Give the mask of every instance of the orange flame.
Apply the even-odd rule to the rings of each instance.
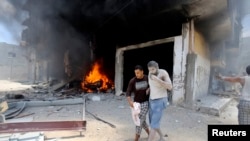
[[[110,84],[113,84],[108,78],[105,74],[101,73],[100,68],[101,68],[101,64],[96,61],[93,65],[91,70],[88,74],[88,75],[85,76],[84,82],[82,82],[82,85],[83,89],[87,89],[87,92],[91,92],[94,91],[89,88],[87,88],[87,84],[95,84],[96,82],[100,82],[101,86],[98,88],[101,90],[107,90],[109,88]]]

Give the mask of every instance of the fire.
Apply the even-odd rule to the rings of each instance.
[[[83,82],[82,83],[82,88],[88,92],[92,92],[96,90],[98,91],[102,91],[106,90],[105,91],[112,88],[113,86],[113,82],[109,80],[107,76],[100,71],[101,67],[101,65],[97,60],[93,65],[90,72],[86,75]]]

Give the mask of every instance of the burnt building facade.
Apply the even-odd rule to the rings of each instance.
[[[197,99],[210,93],[212,70],[219,65],[223,64],[223,55],[218,53],[226,47],[238,45],[241,27],[240,23],[241,15],[239,11],[242,5],[232,0],[149,0],[139,1],[127,0],[128,1],[109,0],[102,1],[83,0],[68,1],[64,0],[56,0],[52,1],[46,0],[41,1],[37,0],[28,0],[22,9],[29,11],[29,17],[24,23],[28,28],[24,31],[22,36],[26,46],[35,57],[34,62],[30,66],[33,71],[36,80],[42,79],[45,80],[52,78],[63,79],[68,79],[72,78],[81,79],[87,75],[95,61],[101,62],[100,67],[101,73],[106,75],[114,84],[116,96],[122,94],[126,89],[129,79],[134,76],[133,69],[134,65],[141,64],[145,69],[145,73],[147,73],[146,65],[148,61],[153,60],[159,62],[160,67],[166,69],[169,73],[173,83],[171,102],[174,104],[185,103],[191,107]]]

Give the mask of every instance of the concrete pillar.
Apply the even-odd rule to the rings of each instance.
[[[117,49],[116,52],[115,68],[115,95],[119,96],[120,95],[124,92],[122,91],[123,89],[123,64],[124,58],[123,53],[124,53],[123,49]]]
[[[35,79],[36,71],[36,56],[35,49],[32,48],[34,47],[29,47],[28,52],[29,57],[28,64],[28,80],[34,83],[35,83],[36,77]]]
[[[174,44],[174,56],[173,75],[173,89],[172,104],[176,105],[184,102],[185,100],[185,93],[186,95],[185,88],[185,83],[186,75],[187,58],[187,54],[189,50],[189,46],[190,24],[188,23],[186,23],[182,25],[182,36],[179,36],[175,37]]]
[[[189,22],[189,53],[193,53],[194,51],[194,19],[191,19]]]
[[[189,22],[189,49],[187,57],[186,79],[185,86],[186,91],[185,96],[185,102],[186,106],[192,108],[194,103],[193,104],[195,96],[194,95],[195,91],[194,88],[195,80],[194,82],[195,76],[195,63],[197,59],[197,55],[194,52],[194,19],[191,19]]]
[[[173,74],[173,86],[171,103],[175,105],[182,102],[184,98],[184,83],[185,73],[186,67],[185,69],[186,61],[185,57],[186,59],[186,54],[184,50],[183,49],[183,41],[182,36],[177,36],[179,37],[175,37],[174,46],[174,57]]]
[[[195,97],[194,93],[195,95],[195,86],[194,88],[195,82],[195,63],[197,59],[197,55],[193,53],[187,55],[187,72],[185,89],[186,89],[185,99],[185,103],[187,107],[193,108],[194,104]]]

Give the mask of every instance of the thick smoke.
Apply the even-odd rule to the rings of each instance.
[[[22,23],[28,16],[27,12],[26,12],[21,9],[22,5],[27,1],[25,0],[0,0],[0,42],[4,42],[12,44],[19,44],[21,40],[21,31],[26,27],[22,25]]]
[[[84,0],[86,1],[78,0],[71,1],[65,0],[27,0],[23,7],[29,14],[29,19],[23,22],[28,28],[23,31],[22,38],[26,42],[28,46],[36,50],[37,60],[41,62],[45,60],[49,61],[49,72],[51,77],[58,78],[79,76],[81,77],[85,75],[94,59],[93,55],[93,51],[96,47],[95,38],[96,33],[115,17],[120,16],[122,9],[127,7],[133,0],[129,0],[124,2],[105,0],[107,1],[99,0],[94,1],[92,0]],[[65,55],[67,59],[65,63]]]
[[[229,63],[230,61],[231,68],[233,68],[236,75],[246,75],[246,67],[250,64],[249,62],[250,58],[249,53],[250,55],[250,47],[249,49],[250,41],[250,11],[249,9],[250,5],[250,1],[243,1],[242,5],[243,4],[244,5],[241,9],[241,21],[238,22],[243,26],[239,29],[241,34],[239,35],[240,37],[239,44],[237,47],[238,50],[232,55],[228,55],[228,58],[230,58]]]
[[[82,24],[80,17],[77,17],[82,14],[79,10],[79,6],[81,6],[81,1],[75,1],[73,2],[65,0],[42,0],[27,0],[23,8],[29,13],[29,19],[23,22],[28,28],[22,32],[22,39],[26,42],[28,47],[35,49],[36,53],[36,62],[48,62],[48,68],[49,77],[57,79],[64,79],[70,77],[76,77],[80,79],[85,74],[89,67],[92,60],[90,43],[91,41],[90,34],[82,31],[80,27],[84,28],[84,24]]]
[[[110,47],[110,44],[103,45],[102,43],[107,41],[99,38],[104,37],[110,41],[114,47],[118,44],[117,42],[123,42],[123,39],[127,37],[122,35],[118,30],[127,30],[121,27],[128,26],[129,22],[135,21],[139,18],[160,10],[173,1],[168,0],[166,1],[161,0],[153,1],[140,1],[128,0],[124,1],[116,0],[76,0],[72,1],[66,0],[26,0],[23,2],[16,0],[9,0],[13,2],[9,2],[6,0],[0,0],[6,2],[13,6],[14,11],[17,9],[26,11],[29,15],[25,21],[19,19],[24,25],[20,27],[26,26],[27,28],[22,31],[22,38],[24,45],[36,51],[36,62],[48,62],[49,66],[49,76],[57,78],[63,78],[67,76],[83,76],[90,67],[93,60],[92,52],[98,54],[98,51],[94,50],[98,45],[99,52],[104,53],[99,48],[101,44],[103,50],[105,50],[106,46]],[[19,13],[21,12],[11,12],[11,8],[4,8],[10,11],[9,13]],[[9,33],[20,33],[9,30]],[[95,43],[96,37],[99,42]],[[116,30],[113,34],[111,30]],[[67,60],[65,65],[65,55]],[[21,17],[20,15],[15,17]]]

